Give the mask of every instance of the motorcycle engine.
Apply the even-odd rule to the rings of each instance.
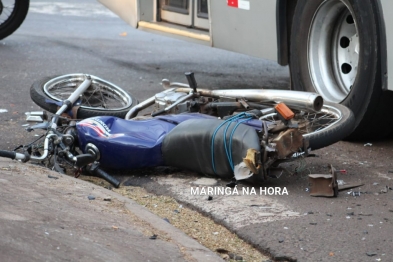
[[[162,110],[171,105],[188,94],[184,93],[171,91],[173,92],[168,92],[166,93],[162,92],[155,95],[155,111],[159,111]],[[191,105],[190,101],[186,101],[181,103],[170,109],[167,113],[170,114],[177,114],[186,112],[190,111],[190,107]]]

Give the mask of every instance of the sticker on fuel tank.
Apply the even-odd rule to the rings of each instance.
[[[85,127],[94,131],[100,137],[109,138],[113,138],[121,136],[123,136],[125,135],[121,133],[119,134],[111,134],[111,131],[109,127],[101,120],[97,118],[94,118],[90,119],[84,120],[78,123],[78,125]]]

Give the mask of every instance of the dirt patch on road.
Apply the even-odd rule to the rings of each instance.
[[[223,226],[216,223],[211,219],[179,203],[173,198],[169,196],[159,196],[151,193],[141,187],[129,186],[122,186],[118,189],[112,189],[117,193],[130,198],[151,211],[199,242],[206,247],[217,253],[226,260],[235,261],[236,259],[242,261],[266,261],[270,258],[264,255]],[[108,187],[109,185],[97,178],[91,177],[83,177],[84,180],[89,181],[102,186]],[[148,232],[153,235],[158,232]]]

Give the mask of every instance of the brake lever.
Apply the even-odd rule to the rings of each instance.
[[[49,122],[43,122],[45,123],[40,123],[26,128],[27,131],[30,132],[36,130],[34,129],[39,129],[48,130],[49,126]]]

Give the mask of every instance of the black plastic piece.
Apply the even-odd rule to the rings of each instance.
[[[95,163],[90,166],[89,166],[87,170],[89,171],[91,175],[101,178],[105,180],[111,184],[116,188],[118,188],[120,185],[120,181],[119,181],[115,178],[100,168],[98,163]]]
[[[10,158],[11,159],[15,159],[16,157],[16,152],[3,150],[0,150],[0,157]]]
[[[82,154],[77,156],[76,157],[77,161],[76,159],[75,165],[78,167],[82,167],[92,163],[95,161],[95,156],[91,154]]]
[[[185,74],[190,87],[191,88],[192,88],[194,92],[197,92],[197,84],[195,79],[194,74],[193,72],[186,72]]]
[[[67,109],[65,110],[71,110],[73,105],[72,105],[71,101],[67,100],[65,100],[62,102],[64,103],[62,104],[67,106]]]

